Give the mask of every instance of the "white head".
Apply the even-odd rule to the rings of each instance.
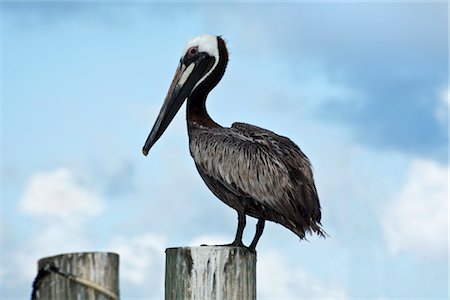
[[[184,49],[182,57],[184,57],[189,49],[193,47],[197,47],[199,52],[205,52],[209,54],[210,56],[214,56],[218,61],[219,57],[217,37],[218,36],[208,34],[205,34],[198,36],[189,40]]]
[[[209,70],[196,84],[193,89],[194,90],[200,83],[204,81],[204,79],[208,77],[218,64],[219,60],[218,37],[214,35],[206,34],[198,36],[189,40],[184,49],[181,58],[181,60],[186,57],[190,55],[191,51],[194,51],[194,53],[206,53],[210,56],[215,58],[214,64]],[[185,75],[190,75],[189,69],[188,72],[185,73]],[[186,78],[184,75],[182,79]]]

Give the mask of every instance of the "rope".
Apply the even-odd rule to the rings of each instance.
[[[38,271],[38,273],[33,283],[33,289],[32,293],[31,300],[37,300],[41,297],[38,297],[38,292],[44,278],[50,274],[50,273],[54,273],[64,277],[88,288],[90,288],[104,295],[113,300],[119,300],[119,297],[114,293],[92,281],[74,276],[73,274],[62,272],[58,267],[51,263],[46,265]]]

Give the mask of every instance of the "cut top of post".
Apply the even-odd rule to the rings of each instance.
[[[215,246],[202,246],[198,247],[192,247],[170,248],[166,249],[166,269],[165,300],[180,299],[243,299],[248,300],[256,299],[256,254],[251,252],[245,248],[239,247]]]
[[[38,260],[38,274],[33,285],[33,289],[32,298],[52,300],[62,299],[69,300],[81,299],[94,300],[112,300],[119,299],[119,279],[118,275],[119,261],[119,257],[116,253],[94,252],[84,252],[82,253],[69,253],[45,258]]]

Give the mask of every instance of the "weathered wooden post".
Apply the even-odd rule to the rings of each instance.
[[[201,246],[199,247],[193,247],[171,248],[166,249],[165,299],[166,300],[203,299],[230,300],[256,300],[256,254],[244,248],[238,247],[214,246]]]
[[[80,299],[89,300],[119,300],[119,257],[116,253],[93,252],[91,253],[72,253],[43,258],[38,261],[38,274],[33,285],[32,300],[38,299],[51,300],[76,300]]]

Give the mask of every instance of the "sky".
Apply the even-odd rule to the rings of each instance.
[[[232,242],[236,230],[237,214],[212,195],[197,173],[189,153],[184,107],[146,158],[140,151],[163,102],[186,41],[205,32],[224,36],[231,57],[225,75],[208,97],[207,109],[214,120],[225,127],[239,121],[261,126],[291,138],[310,158],[322,207],[322,224],[329,238],[310,237],[305,242],[278,224],[268,223],[258,246],[257,279],[258,299],[448,299],[448,111],[449,107],[448,58],[448,5],[447,1],[299,2],[272,3],[146,2],[1,2],[1,88],[2,186],[0,232],[0,298],[5,299],[25,299],[29,297],[39,258],[68,252],[111,251],[121,256],[120,277],[121,299],[163,299],[164,248]],[[248,244],[254,233],[255,221],[249,218],[244,238]]]

